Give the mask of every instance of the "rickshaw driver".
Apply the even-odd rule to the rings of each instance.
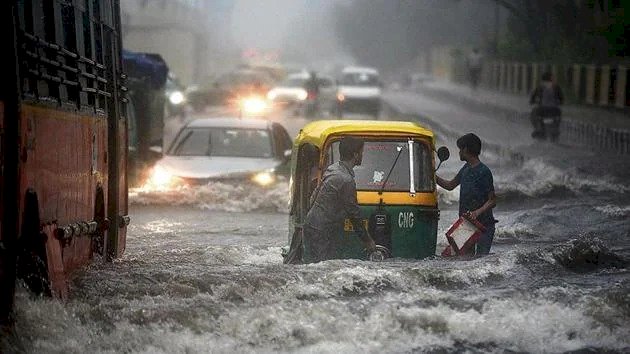
[[[360,138],[347,136],[341,139],[339,146],[340,161],[329,166],[324,173],[320,185],[316,188],[311,197],[311,207],[306,217],[304,225],[304,240],[305,246],[304,263],[313,263],[334,258],[335,251],[334,238],[342,234],[344,221],[346,217],[351,220],[354,230],[359,230],[359,236],[368,251],[372,253],[376,248],[375,243],[360,218],[360,209],[357,201],[356,186],[353,168],[361,164],[362,160],[363,142]]]

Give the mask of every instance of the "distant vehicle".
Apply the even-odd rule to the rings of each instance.
[[[127,161],[129,184],[134,187],[139,182],[141,173],[150,164],[160,157],[163,144],[164,128],[164,114],[176,109],[169,101],[177,101],[177,87],[173,76],[169,74],[169,69],[161,56],[157,54],[125,51],[123,53],[123,63],[127,77],[127,83],[128,91],[126,97],[126,109],[122,112],[128,120],[128,132],[129,148]]]
[[[337,87],[334,78],[324,75],[318,75],[319,82],[320,88],[319,107],[320,111],[332,112],[336,109],[337,101]]]
[[[289,74],[285,80],[268,92],[267,97],[270,100],[277,103],[296,104],[303,105],[308,98],[308,94],[305,88],[305,82],[309,79],[310,75],[307,71],[303,72]],[[334,79],[332,77],[318,74],[319,84],[319,90],[318,105],[320,110],[331,111],[335,108],[336,102],[336,88]]]
[[[289,74],[285,80],[270,90],[267,94],[267,98],[275,102],[290,103],[297,103],[306,100],[307,94],[304,85],[309,76],[307,72],[295,73]]]
[[[208,106],[221,106],[229,104],[235,97],[252,94],[257,94],[265,97],[270,89],[274,86],[275,80],[268,73],[259,70],[243,69],[237,69],[221,76],[215,80],[191,87],[187,93],[187,98],[190,104],[195,111],[201,112]]]
[[[286,70],[283,66],[279,65],[269,64],[250,64],[242,67],[249,69],[253,71],[258,71],[262,72],[270,77],[275,81],[280,81],[285,78],[287,74]]]
[[[164,87],[164,91],[166,99],[165,106],[165,116],[170,117],[174,116],[185,117],[186,113],[186,103],[187,105],[186,91],[185,87],[179,81],[175,76],[169,73]]]
[[[337,90],[337,114],[341,117],[345,113],[364,113],[369,114],[375,117],[379,116],[381,108],[381,98],[382,84],[380,80],[379,72],[375,69],[366,67],[345,67],[342,71]]]
[[[188,185],[204,185],[211,181],[248,182],[261,186],[268,186],[276,182],[278,175],[288,174],[288,162],[291,154],[292,140],[284,127],[277,123],[261,119],[221,117],[209,118],[193,119],[180,130],[167,152],[154,166],[146,185],[153,188],[169,188]]]

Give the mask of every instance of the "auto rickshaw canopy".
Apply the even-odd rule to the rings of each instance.
[[[294,141],[294,157],[292,169],[292,173],[296,172],[297,153],[303,145],[311,145],[317,148],[321,157],[328,141],[330,137],[337,137],[345,135],[353,135],[363,137],[388,138],[411,138],[424,141],[432,150],[434,146],[434,133],[414,122],[394,121],[354,120],[320,120],[311,122],[302,128]],[[382,200],[389,204],[404,205],[414,205],[437,206],[437,193],[435,189],[431,191],[410,193],[409,191],[386,191],[382,193],[375,191],[357,191],[357,198],[360,204],[377,204]]]
[[[353,120],[352,120],[321,120],[311,122],[301,129],[293,144],[298,146],[304,143],[309,143],[321,149],[324,145],[329,137],[333,135],[343,135],[347,133],[349,135],[374,136],[395,136],[408,135],[419,136],[428,140],[433,147],[434,143],[434,133],[414,122],[396,121]]]

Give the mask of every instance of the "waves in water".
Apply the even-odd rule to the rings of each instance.
[[[597,248],[601,254],[615,255],[597,241],[566,242],[566,249],[517,250],[468,261],[433,259],[417,262],[396,260],[378,264],[349,260],[336,260],[310,265],[282,266],[277,247],[233,246],[180,250],[179,262],[167,267],[157,256],[123,260],[112,267],[97,265],[85,276],[102,281],[77,282],[79,293],[66,304],[51,300],[29,298],[20,292],[19,330],[32,339],[23,343],[26,352],[125,352],[142,353],[321,352],[376,353],[448,351],[485,352],[489,351],[558,352],[581,350],[608,350],[622,352],[630,348],[625,340],[630,335],[629,282],[620,283],[615,290],[601,293],[600,288],[571,283],[572,269],[565,274],[557,271],[565,268],[562,259],[575,254],[591,254]],[[608,269],[619,269],[606,266],[591,271],[594,275]],[[539,283],[542,272],[548,273],[548,281]]]
[[[607,204],[609,205],[600,206],[596,206],[595,209],[605,215],[610,216],[617,218],[622,218],[630,216],[630,206],[620,207],[622,206]]]
[[[592,192],[621,194],[630,192],[630,185],[615,181],[612,177],[602,176],[588,176],[578,171],[564,170],[558,168],[550,165],[539,159],[533,159],[525,162],[520,169],[513,170],[506,173],[500,174],[495,178],[495,182],[497,189],[501,194],[528,197],[565,196],[569,194],[584,192]]]

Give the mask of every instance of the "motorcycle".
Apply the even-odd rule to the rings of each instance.
[[[533,108],[530,115],[530,119],[535,130],[531,134],[533,138],[543,140],[549,140],[552,142],[557,142],[560,133],[561,111],[558,107],[542,107],[541,106]]]

